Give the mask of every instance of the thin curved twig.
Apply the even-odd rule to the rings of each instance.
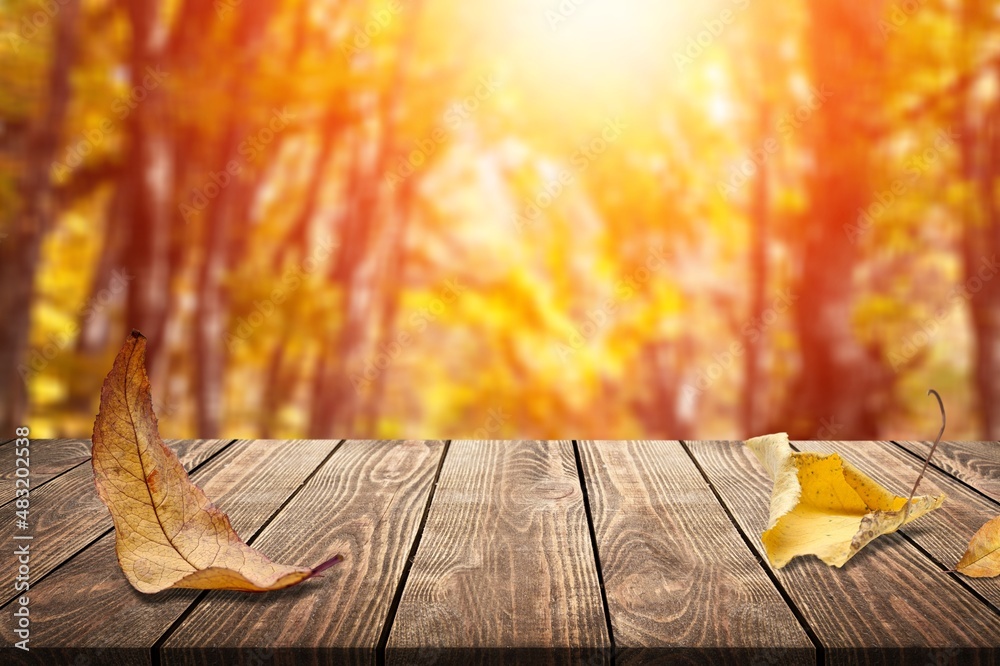
[[[909,513],[910,505],[915,494],[918,486],[941,439],[945,430],[946,424],[946,414],[942,399],[936,390],[930,389],[927,394],[932,395],[937,399],[941,414],[941,427],[936,439],[928,454],[920,473],[917,478],[905,507],[902,523],[905,523]]]

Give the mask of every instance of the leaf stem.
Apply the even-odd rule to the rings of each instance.
[[[917,478],[906,504],[903,515],[902,524],[905,524],[907,518],[912,500],[916,492],[917,488],[925,473],[931,459],[943,435],[946,425],[946,414],[942,399],[936,390],[930,389],[927,395],[932,395],[937,399],[941,414],[941,428],[928,454],[920,473]]]
[[[313,568],[310,578],[316,576],[326,570],[339,563],[344,559],[342,555],[338,554]]]

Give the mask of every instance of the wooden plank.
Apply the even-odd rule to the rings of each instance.
[[[331,571],[323,582],[299,593],[263,595],[211,592],[161,647],[161,664],[215,664],[225,661],[253,663],[256,650],[268,649],[268,664],[375,664],[377,646],[427,504],[445,445],[437,441],[348,441],[254,542],[256,546],[284,561],[318,562],[337,552],[344,555],[346,561]]]
[[[388,641],[385,662],[389,664],[593,664],[608,663],[610,643],[573,447],[570,441],[458,441],[451,443],[416,555]]]
[[[1000,502],[1000,443],[991,441],[942,441],[932,459],[931,464],[968,484],[995,501]],[[931,442],[897,441],[896,444],[910,451],[923,461],[931,448]]]
[[[768,663],[816,664],[815,646],[739,534],[689,456],[677,441],[580,441],[579,447],[615,644],[615,663],[619,666],[660,663],[679,658],[690,664],[750,663],[755,657]]]
[[[30,589],[30,611],[32,616],[30,654],[9,647],[13,641],[9,623],[0,623],[0,656],[8,663],[26,664],[75,663],[126,665],[152,663],[151,647],[202,593],[196,590],[170,590],[153,595],[143,595],[130,586],[121,571],[114,553],[114,534],[110,532]],[[335,448],[339,442],[318,440],[285,442],[257,440],[237,442],[192,475],[194,480],[218,506],[228,514],[235,530],[247,540],[271,518]],[[306,592],[329,581],[319,580],[302,585]]]
[[[0,543],[14,543],[14,534],[29,534],[33,536],[31,543],[31,578],[35,582],[113,526],[110,514],[99,498],[95,489],[91,464],[78,466],[48,482],[30,495],[29,530],[16,529],[14,502],[0,508]],[[178,454],[186,469],[190,470],[226,446],[230,440],[177,440],[167,442]],[[12,548],[3,550],[0,572],[0,604],[5,604],[17,596],[13,588],[17,570]]]
[[[1000,505],[956,482],[953,477],[929,466],[918,491],[922,494],[947,494],[947,499],[941,508],[906,526],[901,530],[935,559],[949,569],[953,568],[961,558],[973,534],[986,522],[1000,514]],[[796,448],[827,454],[836,451],[858,468],[901,496],[907,496],[923,465],[920,461],[888,442],[795,442]],[[1000,612],[1000,578],[977,578],[959,577],[963,582],[977,591]]]
[[[30,440],[29,447],[0,447],[0,506],[15,499],[15,465],[16,453],[27,448],[29,455],[30,485],[31,489],[37,489],[53,478],[89,460],[91,445],[90,440],[75,439],[49,439],[45,440]]]
[[[890,534],[876,540],[840,569],[829,567],[814,557],[798,558],[773,573],[821,643],[826,664],[924,664],[955,659],[955,663],[995,663],[1000,642],[1000,617],[898,534]],[[772,483],[749,450],[740,442],[700,442],[688,443],[695,458],[760,556],[765,557],[759,536],[766,525]]]

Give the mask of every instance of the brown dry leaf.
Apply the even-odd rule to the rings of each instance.
[[[967,551],[954,569],[958,572],[970,577],[993,577],[1000,576],[1000,516],[985,523],[971,539]]]
[[[745,442],[774,481],[768,525],[761,537],[768,559],[775,568],[781,568],[796,556],[813,554],[829,565],[841,567],[861,549],[880,535],[893,532],[903,525],[942,505],[945,495],[912,497],[907,513],[907,498],[895,495],[834,453],[829,455],[793,452],[785,433],[754,438]]]
[[[117,558],[127,579],[139,592],[154,593],[171,587],[238,590],[260,592],[285,588],[308,579],[342,560],[339,555],[313,568],[278,565],[242,541],[234,531],[226,514],[217,508],[197,486],[192,483],[175,453],[165,446],[158,433],[145,366],[146,338],[134,330],[118,355],[102,389],[100,411],[94,424],[92,460],[97,492],[110,511],[115,524]]]

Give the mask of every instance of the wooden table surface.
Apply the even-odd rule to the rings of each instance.
[[[30,528],[16,531],[13,494],[14,445],[0,443],[0,583],[0,660],[5,664],[537,664],[888,664],[1000,663],[1000,579],[970,579],[949,572],[980,525],[1000,514],[1000,443],[943,442],[921,486],[921,493],[947,493],[943,508],[869,545],[842,569],[829,568],[813,557],[796,559],[780,571],[767,565],[759,537],[767,518],[771,482],[740,441],[325,441],[205,440],[169,442],[203,490],[229,515],[240,536],[274,560],[309,566],[340,552],[345,562],[293,589],[259,595],[179,589],[145,596],[129,586],[116,563],[111,518],[94,490],[87,440],[35,440],[31,444]],[[929,445],[921,442],[794,442],[796,449],[839,453],[895,492],[906,496]],[[30,534],[30,653],[15,648],[12,618],[17,570],[14,534]]]

